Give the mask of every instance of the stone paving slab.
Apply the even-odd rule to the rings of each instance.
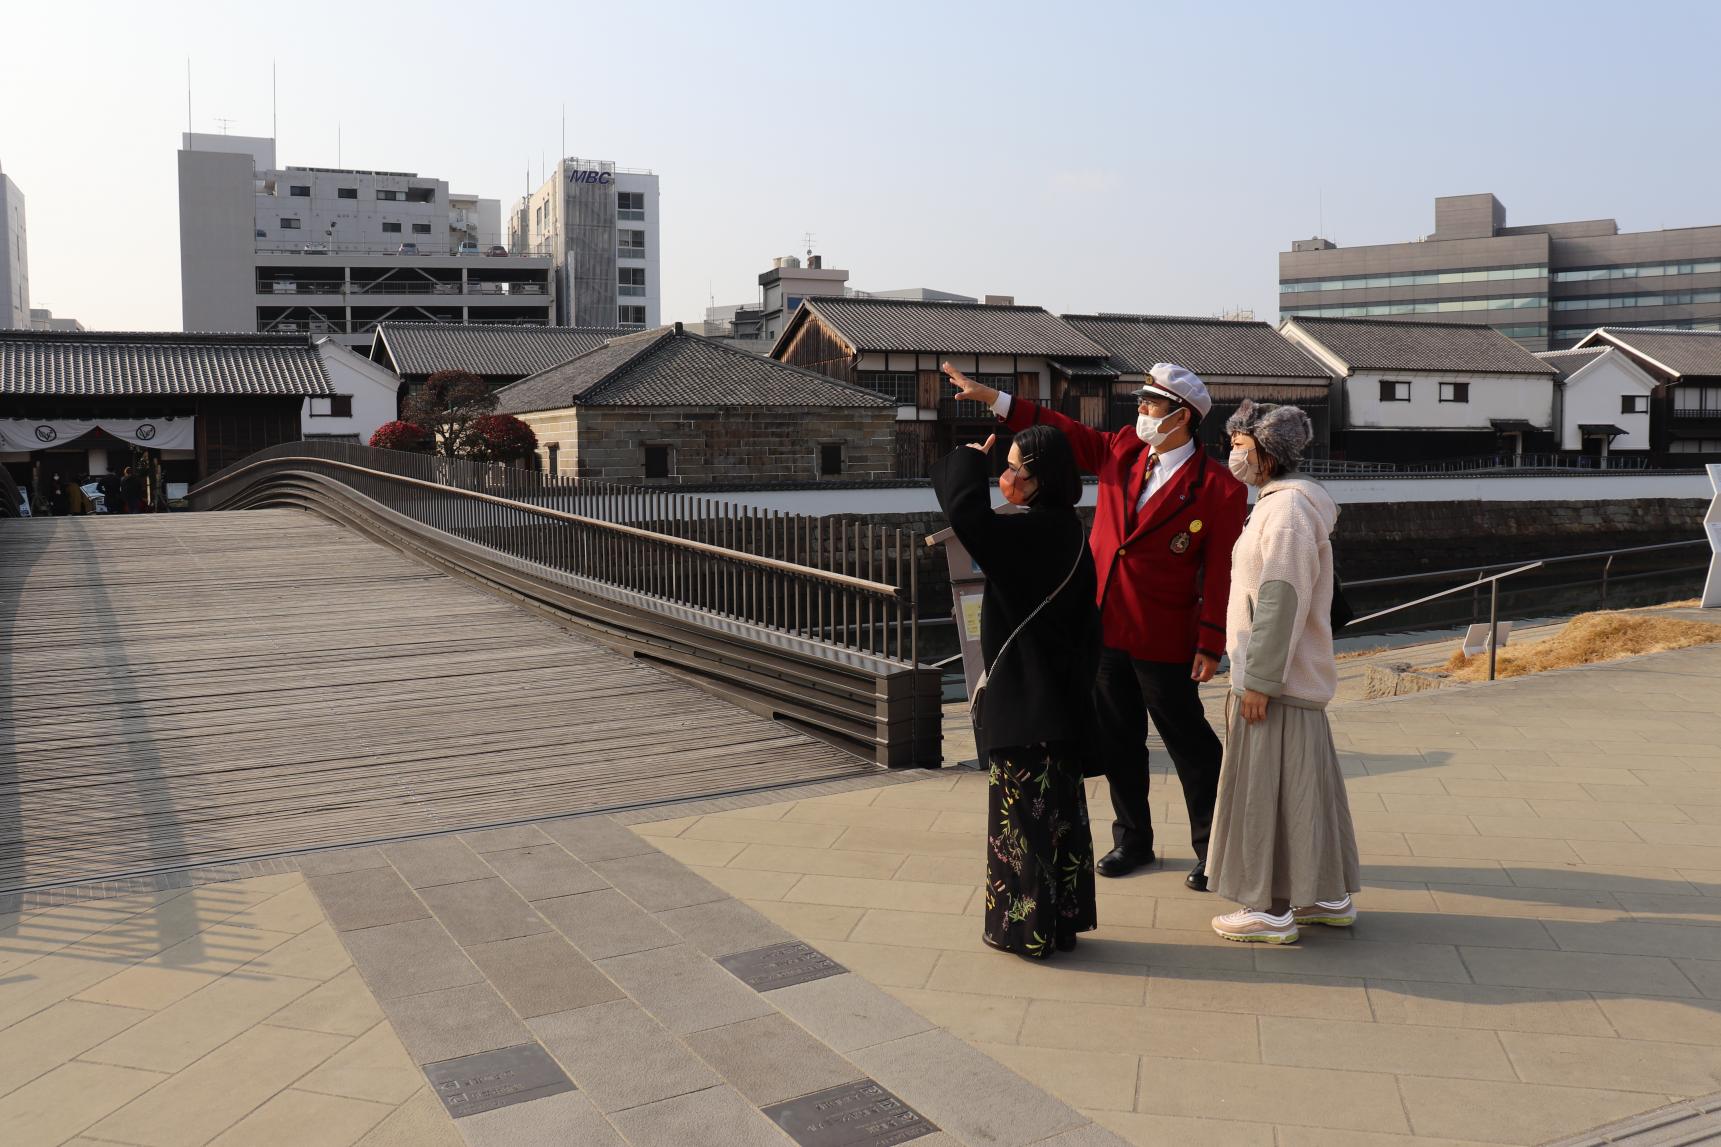
[[[977,892],[984,846],[985,776],[951,771],[906,784],[717,810],[668,809],[633,831],[851,970],[847,976],[770,993],[787,1012],[791,995],[861,981],[895,997],[928,1029],[874,1045],[848,1045],[849,1058],[888,1086],[885,1049],[958,1040],[979,1061],[1010,1068],[1129,1143],[1368,1147],[1612,1141],[1589,1129],[1713,1091],[1721,1076],[1721,676],[1721,649],[1710,647],[1384,701],[1337,705],[1331,715],[1363,848],[1362,918],[1352,930],[1309,929],[1297,947],[1267,951],[1220,941],[1207,920],[1228,907],[1181,885],[1191,859],[1178,784],[1154,738],[1151,797],[1164,859],[1150,870],[1099,885],[1101,929],[1044,967],[1011,960],[981,946]],[[1703,1142],[1721,1133],[1656,1117],[1620,1125],[1624,1143]],[[1087,793],[1101,850],[1110,826],[1103,780]],[[942,1128],[979,1133],[933,1103],[921,1108]]]

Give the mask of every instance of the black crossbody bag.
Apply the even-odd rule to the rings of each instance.
[[[1081,561],[1087,549],[1087,539],[1084,531],[1078,530],[1079,546],[1075,562],[1060,584],[1015,628],[1000,648],[990,668],[984,669],[977,682],[969,706],[972,725],[978,730],[986,688],[992,668],[996,668],[1015,639],[1069,584],[1080,567]]]

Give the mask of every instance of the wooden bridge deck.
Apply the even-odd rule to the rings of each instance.
[[[603,647],[320,519],[288,509],[237,513],[0,521],[0,892],[388,838],[870,772],[874,766]]]

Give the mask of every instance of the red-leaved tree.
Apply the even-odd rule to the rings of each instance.
[[[479,461],[494,462],[517,462],[528,458],[536,451],[538,443],[535,433],[528,424],[511,415],[485,415],[472,420],[468,428],[469,456]]]
[[[473,421],[494,411],[498,401],[482,378],[470,372],[451,369],[433,373],[403,402],[403,413],[406,419],[431,431],[435,450],[450,458],[471,454],[469,439]]]
[[[394,420],[380,426],[369,439],[369,446],[374,448],[417,453],[429,453],[433,445],[431,433],[413,422],[402,420]]]

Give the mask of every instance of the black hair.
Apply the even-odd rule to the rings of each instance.
[[[1055,427],[1047,424],[1035,424],[1014,435],[1013,443],[1019,450],[1030,477],[1039,482],[1034,502],[1054,507],[1075,507],[1081,498],[1082,486],[1072,448],[1063,433]]]

